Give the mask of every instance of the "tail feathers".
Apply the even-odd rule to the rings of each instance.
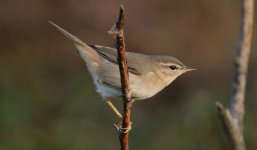
[[[67,37],[73,41],[73,42],[76,46],[80,46],[86,48],[86,49],[91,48],[89,46],[78,38],[62,28],[56,24],[51,21],[48,22],[52,25]]]

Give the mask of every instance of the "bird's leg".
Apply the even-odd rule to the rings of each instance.
[[[115,113],[121,120],[123,117],[121,114],[112,103],[110,99],[105,97],[104,96],[104,100],[107,104]],[[127,128],[122,128],[122,127],[121,123],[122,125],[121,121],[119,124],[114,124],[114,127],[121,133],[128,133],[132,128],[132,121],[130,124]],[[130,102],[134,102],[135,99],[133,97]]]
[[[120,119],[122,119],[122,115],[121,114],[112,103],[110,100],[111,99],[105,98],[104,99],[104,100],[107,104],[115,113]]]

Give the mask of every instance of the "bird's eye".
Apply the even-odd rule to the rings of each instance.
[[[177,68],[177,66],[173,65],[172,65],[168,67],[172,70],[176,70]]]

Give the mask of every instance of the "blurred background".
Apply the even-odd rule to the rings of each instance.
[[[113,46],[113,39],[107,33],[116,19],[120,1],[116,0],[25,0],[1,0],[0,9],[0,150],[7,150],[104,150],[120,149],[116,130],[111,125],[120,122],[95,91],[93,84],[84,64],[71,42],[47,22],[51,20],[88,43],[109,46]],[[226,105],[229,103],[230,97],[234,55],[238,40],[240,12],[240,0],[191,0],[187,1],[175,0],[164,1],[148,0],[126,1],[125,5],[126,13],[126,50],[148,54],[158,54],[171,55],[183,61],[186,65],[197,69],[197,71],[191,72],[180,77],[171,85],[155,96],[146,101],[136,102],[133,107],[132,117],[133,129],[130,135],[130,148],[136,150],[154,150],[159,149],[190,150],[221,150],[229,149],[229,145],[223,130],[215,108],[215,102],[220,101]],[[256,48],[257,33],[255,29],[253,37],[253,43],[249,66],[248,81],[246,95],[245,136],[248,149],[257,149],[257,119],[256,115],[257,109],[256,93],[257,89],[257,55]],[[116,99],[115,104],[120,106],[120,102]]]

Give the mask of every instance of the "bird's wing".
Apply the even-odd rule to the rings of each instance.
[[[106,59],[107,60],[113,63],[118,64],[117,59],[117,50],[113,48],[101,46],[95,45],[88,45],[97,51],[99,55]],[[135,54],[131,52],[127,52],[128,69],[129,72],[138,75],[142,75],[145,73],[142,70],[142,64],[138,64],[137,61],[143,61],[141,60],[136,60],[136,58],[132,56],[135,55],[141,55],[139,54]]]

